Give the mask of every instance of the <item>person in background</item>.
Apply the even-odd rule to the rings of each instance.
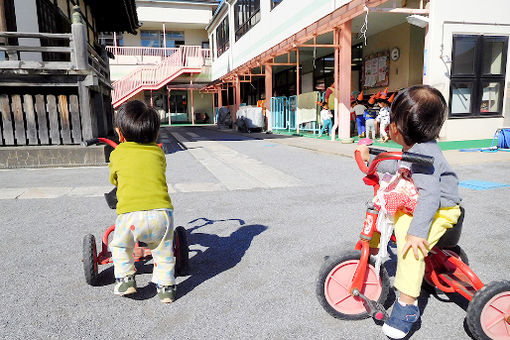
[[[384,92],[380,94],[379,98],[376,100],[381,108],[378,115],[375,120],[379,123],[380,137],[380,141],[384,143],[389,140],[388,132],[387,134],[386,129],[390,123],[390,110],[389,106],[394,98],[395,94],[388,98],[388,92],[386,87]]]
[[[351,108],[350,112],[356,114],[356,120],[358,137],[363,138],[365,137],[365,124],[364,120],[363,115],[366,109],[366,108],[362,103],[364,98],[363,91],[358,95],[358,96],[356,100],[356,104],[355,106]]]
[[[321,137],[323,133],[324,133],[326,129],[328,132],[328,136],[331,132],[332,126],[332,121],[333,115],[329,109],[328,110],[328,105],[327,103],[323,103],[321,104],[322,108],[320,112],[320,116],[322,124],[322,127],[318,136],[319,137]]]
[[[376,132],[375,123],[375,119],[377,116],[377,110],[373,108],[374,103],[375,105],[375,100],[376,94],[373,94],[368,101],[368,104],[366,110],[365,110],[363,115],[365,123],[365,127],[366,135],[367,138],[370,138],[370,134],[372,140],[375,140]]]

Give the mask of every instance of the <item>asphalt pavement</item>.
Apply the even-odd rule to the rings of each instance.
[[[107,166],[92,167],[0,170],[0,255],[2,259],[0,326],[0,339],[111,339],[385,339],[380,327],[371,320],[349,321],[334,319],[321,308],[315,295],[315,284],[324,257],[354,248],[364,217],[365,202],[371,198],[371,189],[363,185],[361,173],[350,156],[353,150],[339,152],[337,144],[314,140],[324,149],[289,138],[218,131],[212,128],[173,127],[164,129],[161,135],[167,155],[167,180],[175,211],[175,222],[188,230],[190,242],[190,275],[178,278],[178,300],[170,305],[161,305],[150,282],[153,261],[138,266],[138,293],[130,298],[113,296],[113,269],[111,265],[100,267],[100,285],[93,287],[85,283],[82,265],[82,238],[90,232],[98,240],[117,215],[107,207],[102,194],[110,189]],[[488,190],[468,186],[459,188],[466,214],[460,245],[468,256],[470,265],[484,282],[510,278],[509,226],[510,160],[501,159],[481,160],[477,162],[452,162],[461,181],[481,181],[500,184]],[[438,298],[423,291],[419,301],[423,313],[421,322],[412,333],[411,339],[471,339],[465,324],[467,302],[456,296]],[[390,274],[395,264],[387,263]],[[390,294],[390,306],[395,296]]]

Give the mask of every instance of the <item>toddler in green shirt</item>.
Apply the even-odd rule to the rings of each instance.
[[[164,153],[156,143],[160,126],[160,120],[155,110],[140,101],[134,100],[124,104],[115,115],[114,128],[119,137],[120,143],[110,155],[110,180],[117,188],[117,216],[113,239],[110,245],[116,281],[114,293],[122,296],[135,293],[136,289],[134,260],[132,254],[136,242],[143,242],[151,249],[154,262],[152,282],[156,283],[159,299],[164,303],[172,303],[176,297],[175,278],[174,274],[175,260],[173,252],[173,208],[169,194],[165,175],[166,167],[166,159]]]

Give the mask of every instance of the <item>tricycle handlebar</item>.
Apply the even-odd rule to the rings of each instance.
[[[84,146],[88,146],[95,145],[103,143],[107,144],[113,147],[114,148],[116,148],[118,144],[111,140],[106,138],[101,138],[95,138],[83,141],[82,144]]]
[[[378,164],[382,161],[387,160],[401,160],[424,166],[432,166],[434,161],[434,157],[413,153],[408,152],[390,151],[374,148],[369,148],[369,154],[376,155],[375,159],[371,163],[369,168],[362,159],[359,151],[357,149],[355,152],[355,159],[361,171],[366,174],[370,175],[376,172]]]

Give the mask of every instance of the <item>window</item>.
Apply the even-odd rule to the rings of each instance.
[[[284,0],[270,0],[271,2],[271,10],[273,9],[283,1]]]
[[[234,9],[235,23],[235,33],[236,41],[240,38],[247,32],[256,24],[260,21],[260,0],[238,0],[235,5]]]
[[[508,37],[473,35],[453,35],[453,58],[450,91],[450,117],[464,117],[468,118],[492,116],[501,116],[502,111],[504,84],[506,69],[506,62],[508,46]]]
[[[108,46],[114,46],[115,44],[115,39],[116,41],[116,45],[118,46],[122,46],[124,45],[123,38],[123,34],[122,32],[118,32],[114,35],[113,33],[109,32],[99,33],[99,41],[101,45]]]
[[[171,48],[178,47],[185,44],[184,37],[184,32],[166,32],[164,37],[163,32],[159,31],[141,31],[141,45],[145,47],[164,47]],[[166,47],[164,45],[166,41]]]
[[[217,55],[218,57],[224,53],[229,47],[229,35],[228,16],[226,16],[219,25],[216,29],[216,37],[217,51]]]

